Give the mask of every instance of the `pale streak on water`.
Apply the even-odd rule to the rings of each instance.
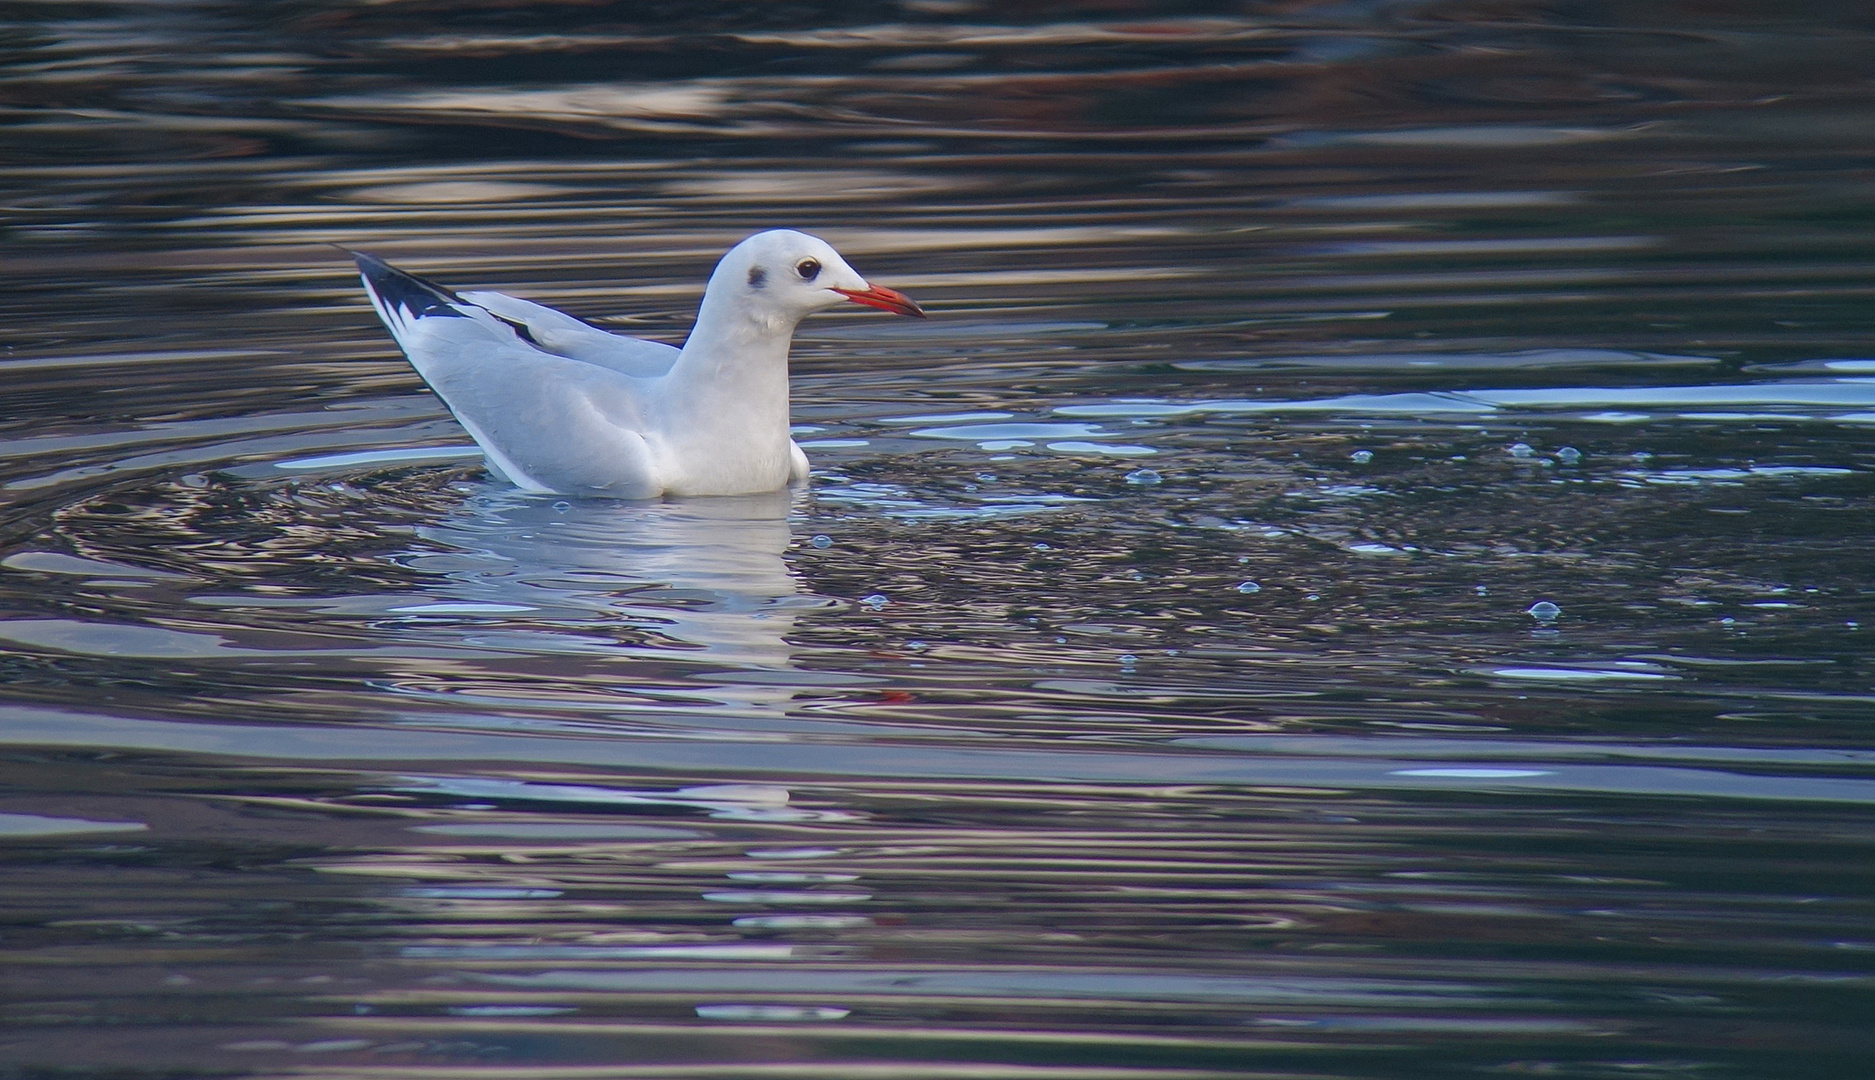
[[[932,0],[892,6],[728,5],[647,16],[642,5],[28,5],[5,30],[0,473],[1,1077],[566,1078],[1850,1077],[1870,1054],[1871,512],[1875,399],[1866,157],[1871,24],[1860,6],[1397,3],[1010,7]],[[711,259],[742,234],[783,223],[826,234],[866,273],[923,301],[926,323],[855,312],[810,321],[795,350],[798,435],[817,463],[806,493],[649,506],[527,497],[491,482],[376,324],[334,243],[371,250],[456,286],[507,288],[629,332],[680,341]]]

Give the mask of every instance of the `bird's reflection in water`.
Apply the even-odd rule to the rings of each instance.
[[[792,541],[787,519],[795,492],[652,503],[543,497],[491,485],[482,487],[443,520],[418,529],[424,539],[452,550],[418,557],[413,564],[440,572],[440,582],[422,603],[400,609],[415,617],[474,620],[475,630],[464,642],[566,658],[567,663],[545,665],[589,684],[598,676],[693,713],[703,709],[716,722],[732,716],[775,716],[799,687],[787,636],[801,610],[827,607],[833,602],[805,594],[782,556]]]

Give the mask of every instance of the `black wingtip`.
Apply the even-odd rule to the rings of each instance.
[[[389,309],[401,308],[409,312],[411,317],[419,318],[428,315],[461,315],[454,306],[462,302],[453,292],[422,277],[397,269],[378,257],[366,253],[341,248],[353,257],[368,287]]]

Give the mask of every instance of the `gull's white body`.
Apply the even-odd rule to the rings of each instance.
[[[682,349],[607,332],[553,309],[495,292],[451,293],[367,256],[357,256],[372,303],[414,367],[480,445],[491,469],[526,491],[632,498],[769,492],[807,478],[809,461],[790,437],[788,355],[793,331],[802,317],[850,300],[907,314],[922,314],[901,294],[866,283],[824,240],[779,229],[751,236],[725,255],[711,277],[692,332]]]

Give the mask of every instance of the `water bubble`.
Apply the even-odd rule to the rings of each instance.
[[[1044,552],[1053,550],[1051,546],[1046,543],[1039,542],[1032,545],[1032,550],[1040,552]]]
[[[1236,591],[1243,594],[1252,594],[1260,592],[1262,588],[1259,583],[1252,581],[1244,581],[1236,586]]]
[[[1488,588],[1484,585],[1475,585],[1474,590],[1475,594],[1479,596],[1484,596],[1488,595]]]
[[[1139,658],[1133,654],[1121,654],[1118,658],[1118,662],[1124,667],[1131,667],[1137,664]]]
[[[564,514],[568,512],[572,509],[572,503],[563,500],[554,502],[551,508],[557,513]]]
[[[1365,464],[1371,462],[1374,457],[1373,451],[1363,449],[1352,452],[1349,456],[1350,461],[1359,464]]]
[[[859,603],[874,611],[879,610],[890,603],[890,599],[880,593],[874,593],[861,598]]]
[[[975,475],[974,479],[983,483],[994,482],[997,478],[996,474],[989,472],[980,472]]]
[[[1067,638],[1063,637],[1057,637],[1054,639],[1054,643],[1059,644],[1067,644]]]
[[[1125,474],[1126,482],[1133,485],[1146,486],[1159,484],[1163,478],[1161,474],[1154,470],[1146,468],[1140,468]]]
[[[1721,625],[1724,625],[1729,627],[1735,625],[1736,621],[1733,617],[1722,617],[1719,621]]]
[[[1507,451],[1513,458],[1524,459],[1531,458],[1535,452],[1529,444],[1522,442],[1517,442],[1508,447]]]
[[[1562,609],[1552,602],[1546,600],[1537,602],[1528,609],[1526,613],[1541,622],[1546,623],[1553,622],[1561,616]]]
[[[816,534],[811,538],[810,543],[814,548],[821,549],[826,549],[832,547],[834,542],[832,538],[825,534]]]
[[[1640,462],[1650,461],[1655,456],[1651,453],[1642,451],[1637,451],[1630,455],[1631,459]]]
[[[1310,593],[1304,598],[1310,602],[1318,601],[1322,598],[1317,594]]]
[[[1582,459],[1583,453],[1578,449],[1572,446],[1563,446],[1556,451],[1556,459],[1566,465],[1575,465]]]
[[[963,491],[967,493],[973,493],[979,490],[979,486],[974,483],[967,483],[963,485]]]
[[[905,647],[908,651],[917,652],[925,650],[928,646],[926,642],[916,639],[907,642]]]

